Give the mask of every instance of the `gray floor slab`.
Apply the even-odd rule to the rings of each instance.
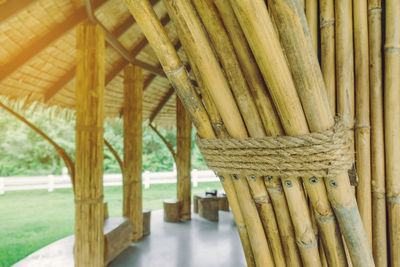
[[[140,242],[134,243],[112,262],[110,263],[109,267],[135,266],[140,267],[223,267],[227,266],[232,267],[241,267],[246,266],[245,260],[236,228],[233,221],[233,217],[231,212],[219,212],[220,220],[218,223],[207,221],[194,214],[191,221],[183,223],[169,223],[163,222],[163,211],[153,211],[151,217],[151,234],[142,239]],[[73,236],[70,236],[41,249],[32,254],[15,265],[15,267],[73,267],[73,262],[72,249],[74,241]]]

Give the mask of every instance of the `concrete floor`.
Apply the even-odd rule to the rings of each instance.
[[[142,239],[140,242],[134,243],[113,261],[108,265],[111,267],[123,267],[127,266],[144,267],[223,267],[227,266],[232,267],[239,267],[246,266],[244,255],[242,250],[238,233],[233,221],[233,217],[231,212],[219,211],[220,221],[217,223],[208,221],[201,218],[196,214],[192,214],[192,220],[184,223],[169,223],[163,222],[163,210],[152,211],[151,226],[151,234]],[[72,248],[74,240],[72,235],[49,245],[37,251],[13,266],[18,267],[73,267],[73,262]]]

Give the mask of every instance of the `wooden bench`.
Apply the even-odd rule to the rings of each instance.
[[[104,256],[105,266],[109,263],[114,259],[124,250],[130,246],[131,242],[132,228],[129,219],[122,217],[109,217],[104,222]]]

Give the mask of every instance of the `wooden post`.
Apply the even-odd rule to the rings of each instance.
[[[179,98],[176,98],[176,113],[177,135],[177,151],[176,155],[177,173],[177,198],[181,205],[180,210],[180,219],[185,220],[190,220],[191,216],[191,147],[191,136],[192,124],[190,118],[186,112],[184,107],[181,102]]]
[[[129,218],[132,224],[132,240],[136,241],[141,239],[143,235],[142,191],[142,181],[141,177],[142,173],[142,114],[143,80],[142,71],[138,66],[127,65],[124,69],[124,93],[125,97],[124,106],[124,150],[123,201],[123,213],[125,217]]]
[[[103,228],[104,224],[103,191],[103,153],[104,91],[105,72],[104,49],[104,33],[99,26],[89,23],[79,24],[76,30],[77,36],[77,62],[76,85],[76,164],[75,211],[75,245],[74,250],[75,266],[95,266],[93,267],[104,266],[104,241]]]

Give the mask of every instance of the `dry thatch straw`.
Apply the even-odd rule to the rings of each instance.
[[[385,114],[385,132],[386,166],[386,178],[387,196],[389,228],[388,228],[390,244],[390,262],[391,266],[400,266],[400,174],[400,120],[399,116],[400,112],[400,107],[399,103],[400,95],[400,77],[399,73],[400,67],[400,1],[392,0],[386,0],[386,21],[385,50],[385,92],[384,96]]]
[[[371,121],[371,169],[372,191],[372,239],[373,253],[376,266],[381,267],[386,267],[388,263],[387,238],[386,229],[387,222],[386,218],[385,179],[385,162],[384,139],[384,132],[383,125],[384,121],[383,112],[383,87],[382,42],[382,11],[381,0],[368,1],[368,17],[369,39],[370,80]]]

